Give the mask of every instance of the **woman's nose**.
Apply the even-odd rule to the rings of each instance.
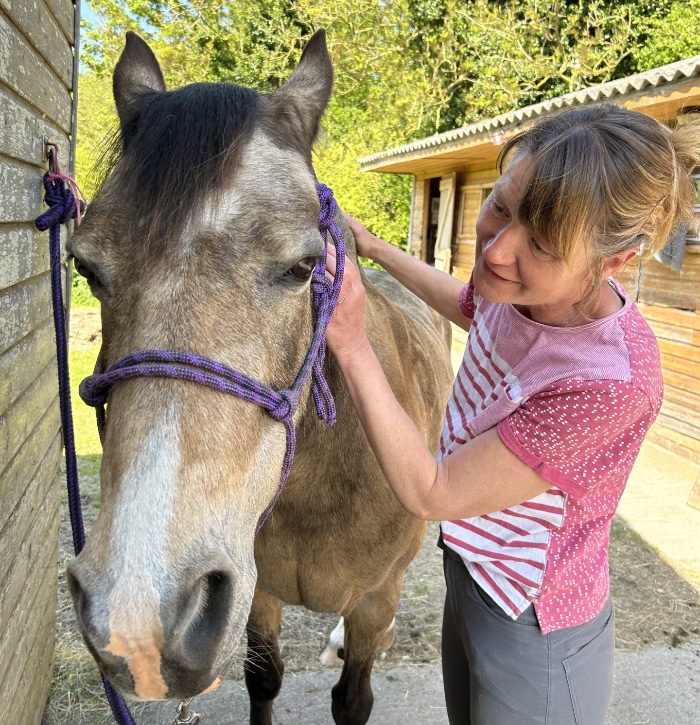
[[[506,266],[514,263],[517,256],[517,251],[520,241],[517,234],[510,224],[502,228],[492,236],[484,241],[482,253],[490,263]]]

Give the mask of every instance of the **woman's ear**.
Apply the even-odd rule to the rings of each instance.
[[[607,258],[603,261],[601,270],[602,274],[602,279],[613,275],[622,268],[634,257],[639,253],[639,248],[634,248]]]

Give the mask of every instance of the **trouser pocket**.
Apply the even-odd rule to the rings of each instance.
[[[576,725],[603,725],[612,694],[614,658],[614,615],[611,607],[610,614],[602,630],[576,653],[562,660],[570,693]]]

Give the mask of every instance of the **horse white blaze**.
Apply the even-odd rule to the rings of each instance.
[[[168,571],[166,552],[167,531],[174,514],[173,505],[180,464],[178,416],[175,404],[171,402],[151,428],[140,449],[132,460],[125,475],[126,484],[120,488],[120,500],[117,506],[112,530],[119,533],[119,542],[114,544],[113,575],[115,582],[108,599],[108,615],[110,638],[106,651],[125,659],[132,674],[136,695],[148,699],[160,699],[166,696],[168,688],[161,676],[161,659],[162,629],[160,619],[161,593],[167,585]]]

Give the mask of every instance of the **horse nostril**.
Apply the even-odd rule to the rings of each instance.
[[[95,658],[99,660],[97,650],[105,644],[102,640],[105,638],[100,636],[101,629],[93,619],[90,595],[87,590],[81,583],[78,577],[70,567],[66,571],[67,582],[73,601],[76,618],[82,632],[88,648]]]
[[[220,571],[213,571],[200,578],[195,585],[176,626],[174,634],[179,643],[179,654],[188,670],[208,670],[212,665],[218,651],[218,645],[226,630],[233,597],[233,585],[230,575]]]
[[[76,616],[79,622],[83,622],[85,613],[87,608],[88,597],[86,592],[77,577],[69,567],[66,572],[67,583],[74,605]]]

